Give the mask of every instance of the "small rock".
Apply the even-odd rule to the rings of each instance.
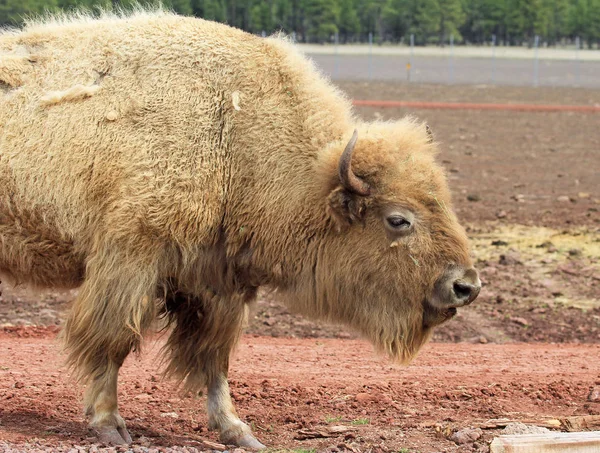
[[[135,442],[144,447],[149,447],[153,444],[152,443],[150,439],[144,436],[140,436],[137,440],[137,441]]]
[[[536,246],[536,248],[544,248],[546,249],[548,253],[553,253],[557,251],[557,249],[552,242],[548,241],[546,241]]]
[[[520,422],[514,422],[507,425],[502,432],[503,435],[509,435],[532,434],[539,434],[549,432],[547,428],[531,425],[527,425]]]
[[[504,254],[500,255],[499,260],[499,264],[504,265],[514,265],[521,264],[520,260],[520,256],[518,252],[511,251],[511,252]]]
[[[528,326],[530,325],[529,321],[524,318],[520,317],[512,317],[509,319],[513,322],[522,326]]]
[[[577,249],[570,249],[568,252],[569,255],[573,257],[581,256],[582,254],[581,250]]]
[[[496,217],[499,219],[506,218],[507,216],[507,215],[506,211],[502,210],[501,210],[497,212],[496,213]]]
[[[161,415],[160,416],[164,418],[168,417],[176,419],[179,417],[177,413],[173,412],[170,412],[166,413],[161,413]]]
[[[450,440],[451,440],[458,444],[464,444],[473,442],[477,440],[482,437],[483,431],[479,428],[467,428],[460,430],[451,435]]]
[[[373,396],[371,394],[362,392],[364,393],[359,393],[355,396],[355,400],[360,403],[365,403],[370,402],[373,400]]]
[[[523,203],[524,201],[525,203],[525,196],[522,194],[518,194],[511,196],[511,199],[515,200],[515,201]]]
[[[142,401],[148,401],[152,399],[153,398],[152,395],[151,395],[147,393],[143,393],[135,396],[134,399]]]
[[[600,386],[596,386],[592,388],[588,396],[588,401],[595,402],[596,402],[600,401]]]
[[[16,383],[15,381],[14,388],[19,389],[24,388],[25,384],[23,382],[19,381],[17,381]]]
[[[477,194],[468,194],[466,198],[468,199],[466,200],[473,202],[477,202],[481,200],[481,197]]]
[[[508,242],[501,240],[495,240],[491,242],[492,247],[493,246],[507,246],[509,245]]]
[[[567,196],[559,196],[556,200],[559,202],[569,202],[570,200],[571,199]]]
[[[578,195],[579,198],[586,199],[590,198],[590,194],[585,192],[579,192]]]
[[[480,336],[478,340],[480,341],[478,342],[482,344],[486,344],[488,343],[488,339],[486,337],[482,335],[483,336]]]

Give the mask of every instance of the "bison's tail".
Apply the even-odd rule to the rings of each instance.
[[[119,367],[132,349],[138,349],[143,334],[155,317],[155,302],[158,270],[147,257],[141,257],[138,248],[138,253],[127,253],[122,246],[113,245],[99,249],[88,262],[84,282],[67,320],[62,335],[68,354],[68,363],[75,371],[79,379],[86,383],[106,375],[109,367]],[[88,395],[88,399],[94,399],[95,395]]]

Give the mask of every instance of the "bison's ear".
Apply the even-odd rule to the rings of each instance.
[[[329,194],[328,201],[328,206],[331,217],[336,221],[338,229],[363,219],[366,208],[366,198],[370,193],[371,189],[368,183],[354,174],[351,164],[352,159],[352,155],[358,139],[358,132],[355,130],[353,135],[341,156],[338,165],[338,174],[340,186],[336,188]]]
[[[338,187],[331,192],[328,197],[328,212],[335,223],[338,231],[345,227],[352,225],[353,223],[363,221],[367,206],[365,197],[359,196],[350,192],[343,187]]]

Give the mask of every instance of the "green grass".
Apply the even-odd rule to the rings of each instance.
[[[327,416],[325,419],[326,422],[329,423],[333,423],[338,422],[342,420],[342,418],[341,416],[335,417],[331,416]]]
[[[366,425],[370,423],[370,419],[366,418],[361,418],[363,419],[358,419],[351,421],[351,424],[354,425]]]

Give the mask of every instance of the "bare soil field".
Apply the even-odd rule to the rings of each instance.
[[[277,303],[277,293],[264,294],[253,309],[247,332],[232,364],[232,391],[242,417],[252,422],[257,435],[272,447],[295,450],[440,452],[489,451],[489,442],[507,423],[486,421],[502,418],[549,426],[548,420],[573,415],[600,414],[600,402],[587,399],[592,389],[600,385],[600,117],[596,114],[380,109],[363,107],[356,110],[364,118],[390,119],[410,114],[427,121],[442,149],[439,159],[447,169],[457,213],[473,241],[473,255],[485,286],[478,300],[438,330],[433,341],[410,367],[397,367],[374,355],[369,345],[342,327],[324,325],[299,317]],[[42,448],[69,450],[76,444],[91,448],[80,406],[81,391],[67,375],[54,337],[65,311],[76,292],[36,291],[0,285],[0,451],[16,448],[26,451]],[[217,441],[207,430],[202,400],[179,397],[171,382],[162,382],[156,363],[157,343],[151,343],[141,358],[130,357],[122,375],[120,391],[124,416],[132,429],[138,450],[176,445],[190,449],[207,449],[202,440]],[[545,103],[593,105],[600,101],[600,91],[577,89],[472,87],[345,82],[339,85],[353,98],[416,101]],[[457,430],[482,427],[481,436],[462,445],[451,439]]]
[[[511,420],[523,420],[535,424],[551,426],[553,419],[576,415],[600,414],[600,402],[588,402],[587,397],[600,375],[600,345],[502,345],[429,344],[410,367],[394,366],[375,354],[365,342],[350,340],[277,339],[246,335],[232,362],[231,381],[232,393],[241,416],[253,425],[255,432],[265,443],[279,450],[317,451],[444,452],[487,451],[487,443]],[[51,330],[18,328],[0,335],[3,347],[0,351],[0,438],[20,448],[68,446],[74,444],[89,447],[92,442],[80,410],[80,393],[66,374],[55,365],[61,362]],[[154,358],[161,344],[149,342],[145,355],[129,358],[122,370],[120,392],[122,412],[139,446],[185,446],[205,449],[203,440],[218,441],[213,433],[207,432],[203,398],[179,397],[172,383],[160,381]],[[466,428],[481,428],[480,437],[472,441],[458,444],[452,440],[452,434]]]

